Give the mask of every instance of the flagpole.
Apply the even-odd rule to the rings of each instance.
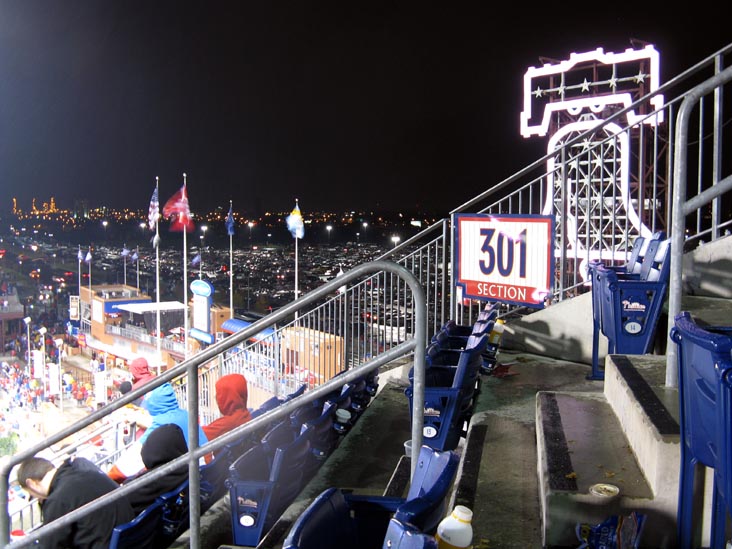
[[[229,273],[230,283],[229,287],[230,291],[230,318],[233,318],[234,314],[233,301],[233,276],[234,278],[233,269],[233,226],[231,230],[226,229],[229,234],[229,242],[230,262]],[[232,211],[233,203],[230,199],[230,212]]]
[[[79,290],[78,292],[80,297],[80,290],[82,282],[81,264],[82,260],[82,253],[79,244],[78,255],[77,253],[78,265],[78,285]]]
[[[125,287],[127,285],[126,260],[127,256],[123,254],[123,275],[124,283]],[[123,253],[125,249],[126,251],[126,244],[127,243],[123,244]]]
[[[139,244],[136,249],[136,253],[137,257],[136,261],[137,273],[137,288],[139,291],[140,287],[139,268]]]
[[[92,259],[90,249],[89,252],[89,284],[90,298],[91,300],[92,282]]]
[[[161,334],[160,293],[160,268],[159,247],[160,243],[159,230],[159,216],[156,211],[155,216],[155,231],[154,244],[156,256],[156,340],[157,356],[158,362],[157,366],[158,376],[161,372],[162,352]],[[156,196],[159,196],[159,177],[156,176]]]
[[[184,356],[186,360],[188,357],[188,332],[189,328],[188,311],[188,299],[187,276],[187,236],[188,222],[183,227],[183,276],[184,295]],[[183,185],[185,189],[187,185],[186,180],[186,173],[183,174],[184,181]]]

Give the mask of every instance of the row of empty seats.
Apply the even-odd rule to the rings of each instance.
[[[609,354],[646,354],[652,350],[656,329],[666,295],[670,268],[670,241],[663,232],[658,232],[648,239],[639,236],[634,243],[628,262],[623,266],[608,266],[599,261],[589,262],[588,274],[591,281],[593,316],[593,346],[591,379],[604,379],[604,370],[599,363],[599,334],[603,333],[607,338]]]
[[[286,419],[273,426],[262,438],[260,443],[251,447],[230,465],[226,482],[230,494],[232,534],[235,545],[256,546],[319,468],[335,449],[345,435],[362,414],[375,394],[378,386],[378,377],[373,374],[353,382],[345,384],[342,389],[322,398],[306,404],[296,410]]]
[[[466,436],[467,428],[474,409],[475,401],[481,389],[481,372],[485,372],[495,357],[495,350],[489,350],[489,336],[496,322],[497,308],[489,303],[481,312],[473,326],[458,325],[453,321],[449,321],[433,337],[426,350],[423,438],[425,444],[438,450],[454,450],[458,445],[460,438]],[[409,375],[411,385],[404,390],[409,402],[411,418],[414,400],[413,368]]]

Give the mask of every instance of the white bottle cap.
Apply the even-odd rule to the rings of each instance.
[[[471,522],[472,520],[473,514],[472,510],[462,505],[456,505],[453,511],[454,516],[458,519],[465,522]]]

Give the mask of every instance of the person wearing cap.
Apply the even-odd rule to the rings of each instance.
[[[219,410],[222,416],[202,428],[209,440],[216,438],[251,420],[251,415],[247,406],[248,396],[247,379],[241,374],[235,373],[222,376],[215,384],[216,400]]]
[[[66,459],[58,468],[46,458],[30,457],[20,463],[17,473],[17,480],[20,486],[39,501],[44,524],[51,522],[114,490],[118,486],[95,465],[89,460],[79,457]],[[35,546],[41,548],[49,548],[72,547],[82,549],[107,549],[114,527],[132,520],[135,514],[128,498],[124,496],[111,502],[95,508],[94,512],[80,518],[69,526],[58,530],[40,539]]]

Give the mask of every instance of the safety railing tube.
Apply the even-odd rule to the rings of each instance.
[[[732,80],[732,67],[729,67],[689,91],[682,102],[678,112],[675,136],[675,149],[673,181],[671,237],[671,254],[669,283],[668,318],[665,383],[667,387],[678,387],[677,348],[670,338],[670,330],[676,316],[681,310],[683,259],[686,224],[686,216],[693,211],[729,190],[729,181],[725,180],[710,187],[704,195],[699,195],[690,201],[686,201],[687,183],[687,156],[689,124],[693,110],[702,97],[712,92],[717,88]]]
[[[414,400],[412,422],[412,473],[413,477],[422,443],[425,376],[426,302],[424,290],[419,281],[408,269],[391,261],[377,260],[356,267],[238,332],[194,355],[180,364],[156,377],[142,387],[128,393],[104,407],[28,449],[17,454],[0,466],[0,540],[3,547],[14,549],[33,545],[35,540],[65,528],[102,505],[123,497],[144,485],[156,481],[186,463],[189,467],[190,513],[190,547],[201,548],[200,531],[200,493],[199,460],[209,453],[215,451],[270,422],[286,417],[294,410],[398,358],[412,353],[414,361]],[[267,413],[199,447],[196,443],[198,430],[197,407],[198,396],[196,380],[198,367],[263,330],[305,308],[353,280],[376,272],[386,272],[400,277],[411,290],[416,321],[413,337],[381,353],[373,359],[340,375]],[[191,448],[187,454],[159,467],[99,498],[33,531],[33,535],[10,541],[10,519],[8,513],[8,492],[10,471],[25,459],[92,424],[164,383],[187,373],[189,379],[188,425]]]

